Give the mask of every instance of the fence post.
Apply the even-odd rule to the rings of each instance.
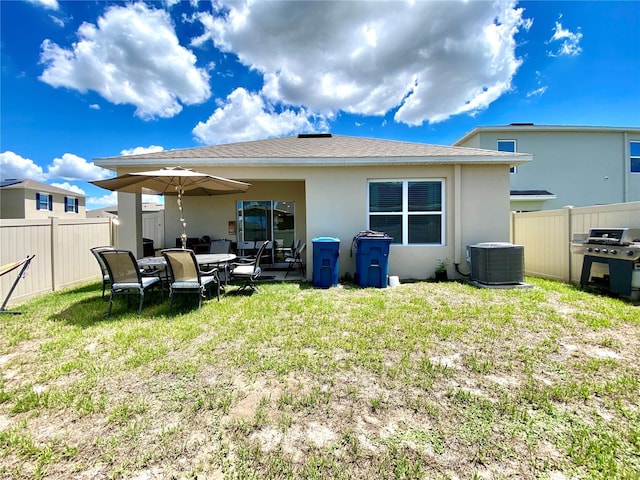
[[[565,222],[566,236],[564,240],[565,242],[565,250],[567,257],[567,269],[565,273],[565,281],[570,283],[572,278],[572,257],[571,248],[570,244],[572,239],[573,234],[572,230],[572,214],[573,206],[564,206],[563,209],[565,217]]]
[[[515,237],[516,237],[515,233],[516,225],[515,226],[516,216],[515,217],[516,212],[511,210],[510,215],[510,241],[512,244],[516,244],[516,242]]]
[[[57,281],[57,266],[56,264],[59,258],[59,251],[58,253],[59,245],[58,239],[59,229],[59,221],[58,217],[50,217],[50,230],[51,252],[51,279],[52,291],[56,291],[58,282]]]

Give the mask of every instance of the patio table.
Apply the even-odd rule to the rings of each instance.
[[[224,264],[225,272],[225,284],[223,288],[226,287],[228,277],[226,268],[228,263],[236,259],[236,254],[226,253],[220,254],[195,254],[198,265],[217,265]],[[138,265],[142,268],[159,268],[166,269],[166,259],[162,256],[157,256],[155,257],[145,257],[137,260]]]
[[[196,258],[199,265],[220,264],[229,262],[236,259],[236,255],[231,253],[227,254],[196,254]],[[137,262],[139,266],[144,268],[155,267],[161,267],[166,266],[166,259],[162,256],[157,256],[155,257],[146,257],[138,259]]]

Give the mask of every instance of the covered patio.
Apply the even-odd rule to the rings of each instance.
[[[325,134],[307,134],[298,136],[100,159],[94,159],[97,165],[116,171],[118,175],[176,165],[251,184],[246,193],[209,197],[185,197],[182,205],[188,238],[226,238],[239,245],[244,241],[276,241],[279,248],[288,247],[295,239],[307,244],[305,263],[311,266],[313,258],[312,240],[317,237],[340,238],[339,275],[355,274],[355,260],[350,253],[351,241],[358,232],[369,229],[385,231],[393,237],[388,274],[407,279],[429,279],[440,258],[450,259],[450,277],[457,276],[454,267],[465,263],[465,245],[481,242],[509,241],[509,168],[531,161],[531,155],[460,147],[452,147]],[[122,214],[118,238],[119,246],[142,254],[141,195],[118,193],[119,210]],[[180,218],[175,202],[165,201],[165,247],[176,247],[175,239],[182,235],[182,224],[171,219]],[[273,267],[278,267],[277,254],[273,254]],[[311,269],[307,269],[306,278],[311,279]]]

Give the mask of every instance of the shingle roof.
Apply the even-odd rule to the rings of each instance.
[[[22,189],[45,192],[48,193],[55,193],[77,197],[85,197],[86,195],[78,193],[77,192],[61,188],[33,180],[29,179],[16,179],[12,180],[5,180],[0,183],[0,189]]]
[[[511,190],[509,195],[516,196],[556,196],[553,193],[546,190]]]
[[[119,157],[96,159],[95,164],[102,166],[114,166],[138,163],[142,160],[171,161],[185,165],[184,160],[189,160],[196,164],[205,159],[212,163],[223,164],[225,159],[235,159],[234,164],[243,163],[236,160],[253,160],[253,164],[262,163],[273,165],[283,160],[296,160],[296,163],[316,163],[313,159],[323,160],[355,159],[368,159],[392,163],[394,159],[437,159],[441,161],[468,161],[479,160],[504,161],[508,162],[514,160],[518,163],[529,160],[532,156],[525,154],[516,154],[464,147],[454,147],[386,140],[325,134],[321,136],[297,136],[174,150]]]

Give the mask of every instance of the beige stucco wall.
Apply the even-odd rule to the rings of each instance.
[[[517,151],[534,154],[533,162],[517,167],[517,173],[511,175],[511,189],[516,190],[544,189],[558,196],[555,200],[546,200],[541,204],[543,209],[554,209],[569,205],[580,206],[636,201],[640,200],[640,174],[630,174],[629,155],[629,141],[633,140],[640,141],[640,136],[618,131],[555,131],[549,130],[537,131],[507,130],[503,132],[481,131],[459,145],[497,150],[497,140],[517,140]],[[521,202],[514,202],[513,209],[526,209]]]
[[[72,212],[65,212],[64,207],[64,195],[56,193],[50,193],[53,197],[53,210],[38,210],[36,207],[36,191],[15,189],[14,192],[19,192],[20,197],[23,197],[22,202],[24,216],[20,217],[2,217],[6,218],[45,219],[51,217],[74,219],[86,218],[85,197],[75,197],[71,191],[68,195],[79,199],[78,213]],[[1,201],[4,203],[4,193]],[[50,194],[43,190],[41,193]],[[19,201],[16,197],[16,203]],[[4,205],[3,212],[4,214]]]
[[[218,167],[214,174],[252,183],[252,187],[245,194],[210,197],[185,197],[184,208],[188,237],[210,236],[232,238],[228,233],[228,221],[236,219],[236,203],[239,199],[296,201],[297,237],[308,243],[307,264],[312,265],[313,253],[312,238],[328,236],[340,238],[339,276],[355,272],[355,257],[349,256],[353,236],[367,228],[367,199],[368,181],[375,179],[443,179],[445,196],[445,244],[436,246],[426,245],[401,246],[392,244],[389,260],[389,274],[405,278],[423,279],[432,277],[439,259],[457,260],[461,262],[461,270],[467,273],[465,245],[481,242],[509,240],[509,174],[507,165],[437,165],[411,166],[261,167]],[[167,246],[173,247],[181,231],[175,197],[165,197],[165,235]],[[120,214],[121,222],[129,221]],[[312,272],[310,267],[307,275],[311,279]],[[456,211],[461,219],[456,223]],[[449,276],[455,276],[453,266]]]
[[[25,218],[25,209],[24,190],[8,189],[0,189],[0,218],[7,219],[21,219]]]

